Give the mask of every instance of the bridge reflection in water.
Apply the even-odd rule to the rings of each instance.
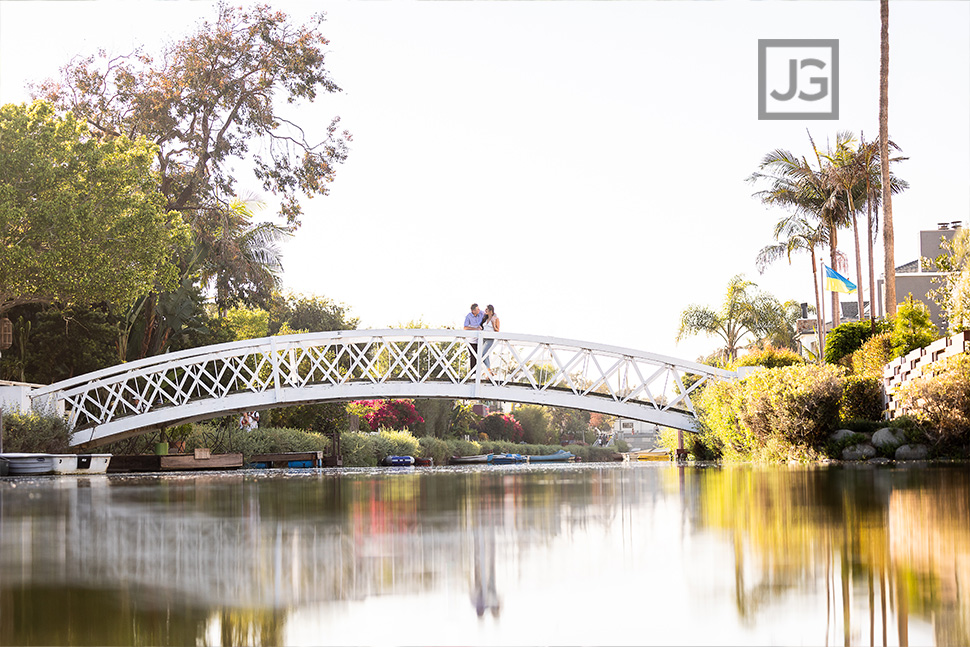
[[[479,470],[244,473],[211,475],[0,480],[0,644],[337,644],[410,643],[629,644],[795,642],[818,644],[969,644],[970,478],[964,468],[908,470],[776,469],[696,469],[665,466],[576,466],[562,468]],[[634,620],[648,610],[668,619],[645,632]],[[405,623],[407,634],[394,634],[394,623]],[[541,628],[541,617],[559,626]]]

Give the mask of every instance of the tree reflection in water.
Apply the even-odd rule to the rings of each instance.
[[[615,588],[633,577],[641,597],[659,590],[652,612],[673,620],[681,603],[669,587],[683,578],[693,608],[733,606],[740,628],[732,634],[701,634],[699,625],[665,635],[658,624],[647,637],[631,632],[632,645],[681,637],[694,643],[756,636],[790,600],[825,600],[825,619],[816,634],[792,640],[817,644],[909,644],[913,617],[930,624],[938,645],[970,644],[967,584],[970,580],[970,477],[965,466],[902,468],[690,468],[661,465],[580,465],[542,468],[269,472],[63,479],[0,479],[0,644],[283,644],[291,640],[297,614],[393,597],[399,607],[440,594],[458,598],[472,620],[495,641],[529,643],[518,622],[537,623],[521,605],[522,596],[569,597],[579,607],[627,604]],[[728,562],[704,566],[723,571],[733,590],[733,601],[689,569],[703,537],[725,546]],[[619,621],[600,627],[600,633],[583,634],[584,620],[566,612],[572,626],[559,642],[626,641]],[[323,645],[358,635],[365,644],[371,626],[359,626],[359,635],[325,622],[304,641]],[[423,608],[414,622],[463,625],[462,617],[443,618],[439,609]],[[550,634],[538,642],[558,642]],[[663,517],[666,508],[680,516]]]
[[[789,590],[817,578],[818,565],[824,565],[827,613],[840,612],[841,617],[828,616],[825,645],[837,642],[833,632],[841,626],[843,644],[909,644],[910,614],[932,622],[938,645],[970,645],[970,596],[966,593],[970,577],[970,472],[963,466],[897,468],[866,466],[828,468],[762,469],[743,467],[703,471],[697,480],[699,507],[694,511],[700,528],[717,528],[733,536],[738,613],[743,617],[754,617]],[[868,605],[867,636],[851,617],[855,592],[864,590]],[[746,582],[746,558],[757,559],[759,580],[752,586]],[[896,627],[887,627],[887,608],[896,618]]]

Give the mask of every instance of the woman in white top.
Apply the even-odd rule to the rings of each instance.
[[[489,331],[500,332],[500,321],[496,314],[492,305],[487,305],[485,311],[485,319],[482,325],[484,331]],[[485,367],[490,370],[490,359],[488,355],[490,348],[494,344],[494,339],[489,339],[484,342],[482,355]]]

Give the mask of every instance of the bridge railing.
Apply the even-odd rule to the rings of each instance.
[[[519,401],[577,407],[577,402],[602,403],[588,408],[617,413],[644,410],[695,415],[691,395],[708,380],[736,377],[729,371],[654,354],[599,344],[521,334],[423,329],[337,331],[261,338],[181,351],[115,366],[39,389],[32,394],[35,407],[63,402],[72,431],[106,426],[127,432],[136,428],[171,424],[181,417],[172,408],[184,408],[183,420],[198,419],[238,411],[312,401],[390,397],[450,397]],[[106,435],[121,433],[104,429]]]

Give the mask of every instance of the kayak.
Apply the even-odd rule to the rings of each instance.
[[[528,456],[529,463],[546,462],[566,462],[574,460],[577,457],[572,453],[565,450],[560,450],[552,454],[542,455],[534,455]]]
[[[502,454],[495,454],[489,455],[488,464],[499,465],[522,463],[527,462],[527,457],[516,453],[504,453]]]

